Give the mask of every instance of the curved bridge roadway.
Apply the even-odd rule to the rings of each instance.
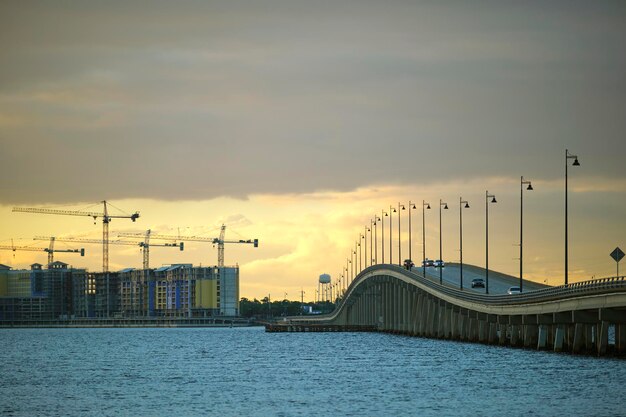
[[[343,300],[331,314],[320,316],[292,317],[282,321],[266,325],[266,331],[379,331],[425,337],[504,345],[602,355],[626,353],[626,281],[623,276],[528,291],[518,295],[482,294],[466,289],[462,292],[448,283],[441,284],[430,275],[423,277],[421,269],[409,271],[394,265],[374,265],[362,271],[350,285]],[[609,330],[614,336],[615,342],[609,346]]]

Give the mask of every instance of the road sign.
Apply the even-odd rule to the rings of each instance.
[[[621,262],[620,261],[625,255],[625,253],[618,247],[614,248],[616,249],[609,255],[617,262]]]
[[[621,259],[625,256],[624,252],[618,247],[615,248],[615,249],[610,255],[616,262],[617,269],[616,276],[619,277],[619,263]]]

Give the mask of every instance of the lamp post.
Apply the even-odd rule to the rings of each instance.
[[[363,233],[363,237],[365,240],[366,241],[362,243],[366,246],[363,246],[363,252],[365,252],[365,257],[364,255],[365,261],[365,267],[366,269],[368,264],[367,261],[367,232],[371,231],[365,225],[365,232]],[[372,256],[372,252],[370,249],[370,257]]]
[[[405,210],[405,206],[400,204],[400,201],[398,204],[398,255],[399,265],[402,266],[401,245],[401,220],[400,209]]]
[[[442,202],[441,198],[440,200],[439,220],[440,232],[440,250],[439,254],[440,254],[439,258],[440,262],[439,268],[440,284],[442,284],[442,274],[443,270],[442,263],[443,263],[442,254],[442,205],[444,209],[448,209],[448,207],[447,203]]]
[[[396,209],[390,205],[389,218],[390,216],[389,223],[389,261],[391,265],[393,263],[392,248],[392,233],[393,235],[392,228],[392,213],[397,211],[396,210]]]
[[[359,233],[359,239],[358,243],[359,251],[359,257],[358,272],[360,273],[362,270],[363,247],[361,243],[364,237],[364,235]]]
[[[412,259],[412,239],[411,241],[412,236],[411,215],[411,210],[416,209],[416,208],[415,204],[410,201],[409,202],[408,216],[409,226],[409,259],[413,260]]]
[[[520,185],[520,284],[519,282],[520,292],[524,291],[523,290],[523,185],[528,185],[527,190],[534,190],[530,181],[525,181],[523,176],[521,176]]]
[[[353,252],[354,258],[354,259],[351,266],[352,271],[351,272],[351,279],[350,283],[354,280],[357,274],[357,242],[355,242],[355,248]]]
[[[460,199],[460,207],[459,205],[460,211],[459,210],[460,216],[460,290],[463,290],[463,245],[462,230],[463,232],[462,223],[462,212],[463,208],[470,208],[468,201],[464,201],[461,196]],[[462,205],[465,204],[465,206]]]
[[[423,229],[422,227],[423,233],[423,263],[422,261],[423,269],[423,273],[424,279],[426,276],[426,264],[425,259],[426,261],[425,252],[425,209],[430,209],[430,204],[425,202],[423,199]]]
[[[374,263],[377,264],[377,222],[380,221],[380,217],[379,219],[376,215],[373,222],[374,230],[374,243],[375,247],[374,256]]]
[[[488,191],[486,191],[486,248],[486,255],[485,278],[485,282],[486,294],[489,294],[489,283],[488,278],[489,274],[488,255],[489,251],[488,238],[488,210],[489,198],[492,198],[491,203],[497,203],[495,195],[490,195]]]
[[[565,285],[568,285],[568,159],[574,159],[573,166],[580,166],[577,155],[571,155],[566,148],[565,157],[565,281],[564,279]]]
[[[381,229],[382,233],[381,240],[381,246],[382,262],[380,263],[384,264],[385,260],[384,253],[384,219],[382,219],[386,216],[388,216],[388,214],[382,210],[381,213]]]

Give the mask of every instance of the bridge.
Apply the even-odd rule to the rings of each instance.
[[[356,276],[333,312],[327,315],[291,317],[265,325],[267,332],[360,331],[374,331],[405,335],[563,352],[599,355],[626,355],[626,278],[622,276],[551,287],[535,284],[534,290],[524,283],[525,292],[516,295],[479,293],[467,287],[460,291],[456,275],[456,288],[446,281],[442,284],[427,273],[424,277],[421,267],[410,271],[395,265],[382,264],[368,267]]]

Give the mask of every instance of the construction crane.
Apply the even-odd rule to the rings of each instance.
[[[35,251],[39,252],[43,251],[48,253],[48,265],[54,262],[54,252],[73,253],[80,253],[81,256],[84,256],[85,252],[84,248],[78,249],[54,249],[54,237],[50,241],[50,246],[47,248],[40,248],[25,246],[16,246],[12,243],[10,246],[6,245],[0,245],[0,250],[12,250],[13,252],[18,251]]]
[[[224,240],[226,226],[222,224],[220,231],[220,238],[213,238],[197,236],[182,236],[157,234],[155,233],[149,235],[153,239],[180,241],[209,242],[218,246],[218,267],[224,267],[224,244],[253,244],[254,248],[258,247],[258,239],[238,240],[229,240],[231,241]],[[127,237],[138,238],[145,237],[145,234],[136,232],[120,232],[117,237]]]
[[[93,217],[94,221],[98,218],[102,218],[103,224],[103,237],[101,242],[103,246],[103,272],[109,272],[109,224],[112,219],[117,218],[130,218],[134,223],[138,217],[139,219],[139,212],[127,215],[112,215],[108,213],[107,201],[105,200],[101,202],[104,208],[103,213],[82,211],[63,210],[42,208],[31,208],[15,207],[11,210],[14,212],[20,212],[44,214],[60,215],[83,216]]]
[[[152,243],[151,244],[148,239],[143,242],[136,242],[117,240],[109,241],[109,244],[114,245],[139,246],[143,253],[143,269],[149,269],[149,249],[151,246],[164,247],[176,247],[183,251],[184,249],[184,243],[180,242],[179,244],[175,243],[156,244]],[[103,242],[98,239],[66,237],[62,238],[35,236],[33,240],[47,240],[63,242],[78,242],[90,244],[100,244]]]

